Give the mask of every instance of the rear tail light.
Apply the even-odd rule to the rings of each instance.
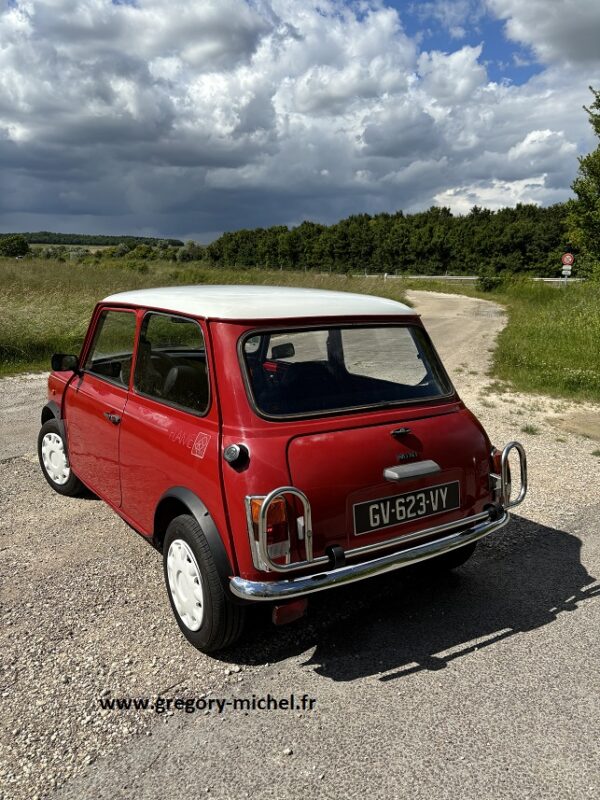
[[[490,456],[491,460],[492,472],[498,475],[502,474],[501,473],[501,452],[497,448],[493,447]]]
[[[282,498],[278,498],[271,503],[268,510],[266,531],[267,537],[267,550],[271,560],[282,564],[289,563],[291,550],[287,502]],[[264,498],[251,498],[251,513],[255,539],[258,539],[258,526],[260,510],[264,501]]]
[[[246,515],[252,559],[255,568],[260,571],[290,572],[305,566],[321,563],[326,563],[330,560],[327,555],[313,557],[313,546],[312,514],[309,500],[301,490],[291,486],[281,486],[265,496],[249,496],[245,497]],[[304,513],[300,517],[298,513],[300,504]]]

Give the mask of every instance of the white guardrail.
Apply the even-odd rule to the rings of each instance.
[[[374,274],[362,273],[354,273],[351,277],[357,277],[390,280],[400,279],[419,280],[433,280],[443,282],[456,283],[475,284],[479,277],[475,275],[402,275],[387,273],[378,273]],[[561,277],[553,278],[548,278],[534,277],[532,280],[552,284],[564,285],[565,279]],[[568,282],[579,282],[584,279],[579,278],[569,278]]]

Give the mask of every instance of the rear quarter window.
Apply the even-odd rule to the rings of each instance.
[[[137,392],[163,403],[201,416],[207,411],[209,403],[209,382],[204,337],[199,323],[192,319],[175,315],[149,312],[145,316],[142,323],[134,376],[134,385]]]

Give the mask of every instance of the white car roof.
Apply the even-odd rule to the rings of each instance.
[[[307,317],[312,318],[358,316],[385,316],[414,315],[414,311],[404,304],[388,299],[375,296],[316,289],[270,286],[232,285],[193,285],[135,290],[114,294],[104,299],[103,303],[118,303],[183,313],[206,318],[229,320],[246,320],[277,319]]]

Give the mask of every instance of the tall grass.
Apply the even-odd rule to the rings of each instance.
[[[145,262],[134,264],[118,260],[93,264],[34,260],[17,262],[11,259],[0,259],[0,374],[48,368],[50,355],[54,352],[77,353],[84,338],[94,305],[109,294],[121,291],[156,286],[183,284],[235,284],[284,285],[330,289],[382,295],[403,301],[403,288],[397,283],[383,284],[372,279],[346,277],[342,275],[320,275],[280,271],[250,270],[224,270],[203,265],[179,266],[170,262]]]
[[[515,282],[506,286],[498,295],[498,299],[506,305],[510,321],[500,335],[494,357],[494,372],[498,378],[511,381],[521,390],[596,401],[600,401],[600,284],[596,282],[576,283],[560,288],[532,282]]]

